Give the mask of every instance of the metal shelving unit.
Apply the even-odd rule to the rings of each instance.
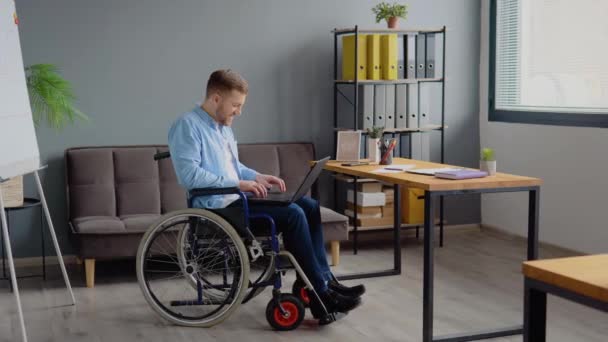
[[[360,29],[357,25],[353,28],[333,29],[334,39],[333,114],[333,126],[335,131],[344,130],[353,130],[362,132],[364,146],[366,146],[367,132],[361,129],[358,121],[359,85],[395,85],[399,84],[418,85],[425,83],[441,83],[441,123],[413,128],[393,128],[384,130],[384,136],[389,135],[393,138],[397,137],[398,145],[394,152],[400,157],[412,158],[412,134],[429,134],[433,132],[440,132],[440,162],[445,163],[445,131],[447,127],[445,123],[445,71],[446,27],[431,29],[405,29],[401,30],[389,29]],[[359,80],[357,69],[359,62],[359,54],[355,52],[354,74],[355,80],[343,80],[338,77],[338,60],[339,56],[338,37],[345,35],[355,35],[355,51],[359,51],[359,34],[397,34],[402,49],[405,62],[407,58],[407,35],[424,35],[426,48],[428,34],[442,34],[442,68],[441,77],[426,77],[428,73],[428,68],[424,68],[424,78],[406,78],[394,80]],[[338,127],[338,96],[343,96],[353,108],[353,120],[352,127]],[[337,205],[338,181],[353,183],[356,197],[357,183],[362,180],[357,177],[344,177],[334,177],[334,209]],[[440,196],[439,210],[440,246],[443,246],[444,218],[444,199]],[[357,224],[357,212],[355,209],[352,228],[353,238],[353,252],[357,255],[358,245],[358,236],[359,228]],[[409,138],[409,151],[405,157],[402,148],[402,137]],[[354,97],[352,101],[343,93],[342,88],[353,87]],[[362,227],[360,230],[387,229],[386,225],[376,227]],[[423,224],[403,224],[402,227],[410,228],[414,227],[419,228]],[[337,144],[337,134],[334,134],[333,150],[335,154]],[[419,66],[418,53],[415,53],[415,65]],[[417,101],[418,111],[420,113],[420,101]],[[424,58],[427,59],[427,51],[425,47]],[[418,42],[416,38],[416,50],[418,50]],[[407,76],[407,70],[403,73]]]

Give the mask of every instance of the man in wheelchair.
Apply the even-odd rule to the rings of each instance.
[[[174,122],[169,132],[169,149],[178,180],[186,189],[238,187],[242,192],[252,193],[256,197],[266,197],[269,189],[274,186],[283,192],[287,190],[283,180],[275,176],[261,174],[239,162],[236,143],[233,133],[230,127],[234,118],[240,115],[248,92],[247,82],[236,72],[229,70],[217,70],[211,74],[207,84],[205,100],[201,105],[182,115]],[[286,206],[249,204],[249,212],[269,215],[273,218],[278,228],[282,232],[286,249],[291,252],[320,297],[310,296],[310,306],[313,316],[320,319],[324,306],[328,313],[347,312],[361,304],[361,295],[366,291],[363,285],[349,287],[339,283],[330,271],[325,252],[319,205],[317,201],[309,197],[303,197],[297,201]],[[193,207],[219,210],[223,208],[241,210],[242,202],[236,194],[195,197],[192,202]]]

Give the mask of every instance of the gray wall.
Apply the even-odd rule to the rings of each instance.
[[[584,127],[567,127],[540,125],[488,122],[487,101],[488,97],[489,1],[483,0],[481,42],[480,109],[481,145],[495,148],[497,156],[497,167],[500,171],[542,178],[545,184],[541,187],[540,208],[540,240],[581,252],[592,253],[606,252],[606,242],[608,238],[604,214],[606,207],[605,199],[608,183],[605,179],[608,165],[605,155],[608,139],[608,129]],[[482,206],[482,222],[522,236],[527,235],[527,194],[516,194],[484,195]]]
[[[59,133],[42,126],[37,131],[42,158],[50,166],[43,176],[47,197],[65,253],[73,253],[67,232],[63,169],[63,151],[69,147],[84,145],[155,144],[166,143],[166,133],[171,122],[178,114],[191,108],[200,99],[209,73],[218,68],[230,67],[241,72],[250,84],[250,92],[242,115],[234,124],[237,140],[242,143],[304,140],[315,142],[319,154],[331,154],[332,128],[333,28],[359,25],[363,27],[384,27],[375,23],[371,9],[378,1],[330,0],[298,1],[290,0],[237,1],[233,0],[215,1],[187,0],[170,3],[165,0],[135,1],[113,0],[98,1],[68,0],[19,0],[17,4],[19,16],[22,47],[25,63],[56,63],[74,86],[80,108],[91,117],[90,123],[80,123]],[[474,167],[479,147],[478,92],[479,32],[480,4],[478,0],[410,1],[409,27],[448,27],[446,102],[447,125],[446,162]],[[37,231],[27,213],[15,218],[13,239],[17,256],[38,256]],[[478,199],[450,204],[447,216],[451,223],[480,222]]]

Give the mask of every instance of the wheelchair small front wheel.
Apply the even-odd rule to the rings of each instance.
[[[298,277],[294,283],[293,282],[292,291],[293,295],[300,299],[305,307],[308,307],[310,303],[310,299],[309,292],[306,287],[306,284],[299,278]]]
[[[296,329],[301,323],[305,314],[305,308],[301,301],[296,297],[290,294],[281,294],[279,300],[271,299],[266,308],[266,318],[268,322],[275,330],[286,331]]]

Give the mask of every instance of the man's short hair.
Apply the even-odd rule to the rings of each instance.
[[[246,80],[240,75],[236,72],[229,69],[215,70],[210,76],[207,85],[206,92],[206,96],[209,97],[212,93],[217,92],[221,94],[235,90],[243,94],[248,94],[248,84]]]

